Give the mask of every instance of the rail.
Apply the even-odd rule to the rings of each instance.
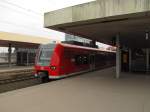
[[[4,72],[2,76],[0,76],[0,85],[4,84],[11,83],[19,81],[30,80],[30,79],[34,79],[37,77],[34,77],[33,72],[33,70],[26,70],[24,71],[15,71],[11,72],[13,71],[8,72]]]

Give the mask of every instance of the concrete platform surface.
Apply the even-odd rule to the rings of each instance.
[[[113,68],[112,68],[87,73],[86,74],[68,78],[60,80],[54,81],[48,83],[22,89],[1,94],[0,95],[0,112],[150,112],[150,76],[146,75],[139,74],[137,75],[122,73],[122,77],[119,79],[114,79],[115,69]]]
[[[30,70],[35,68],[32,66],[16,66],[8,67],[4,66],[6,67],[0,67],[0,72],[6,72],[10,71],[23,70]]]
[[[4,80],[13,78],[25,76],[29,74],[33,74],[34,72],[34,67],[32,66],[14,66],[10,67],[1,67],[0,70],[0,80]]]

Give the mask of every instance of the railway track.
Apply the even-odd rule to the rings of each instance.
[[[33,71],[18,71],[16,72],[10,72],[3,74],[4,75],[0,77],[0,85],[11,83],[21,81],[33,79],[37,78],[35,76],[34,78]]]
[[[11,83],[16,82],[28,80],[32,79],[36,79],[38,78],[33,75],[34,74],[34,70],[32,69],[28,69],[30,70],[22,70],[14,71],[4,72],[0,72],[0,74],[4,74],[2,75],[0,75],[0,85]],[[108,65],[104,66],[99,68],[99,69],[103,69],[109,67]]]

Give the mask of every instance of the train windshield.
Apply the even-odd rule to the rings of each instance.
[[[42,45],[40,48],[39,58],[38,63],[40,66],[49,66],[50,65],[51,57],[53,53],[55,45],[53,44],[50,44],[46,45]]]

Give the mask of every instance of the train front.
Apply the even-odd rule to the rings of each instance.
[[[35,66],[35,75],[36,77],[40,77],[41,78],[43,82],[47,82],[49,80],[50,68],[51,59],[55,48],[56,44],[45,44],[47,45],[42,45],[40,46],[36,55]],[[54,67],[53,69],[55,69]]]

